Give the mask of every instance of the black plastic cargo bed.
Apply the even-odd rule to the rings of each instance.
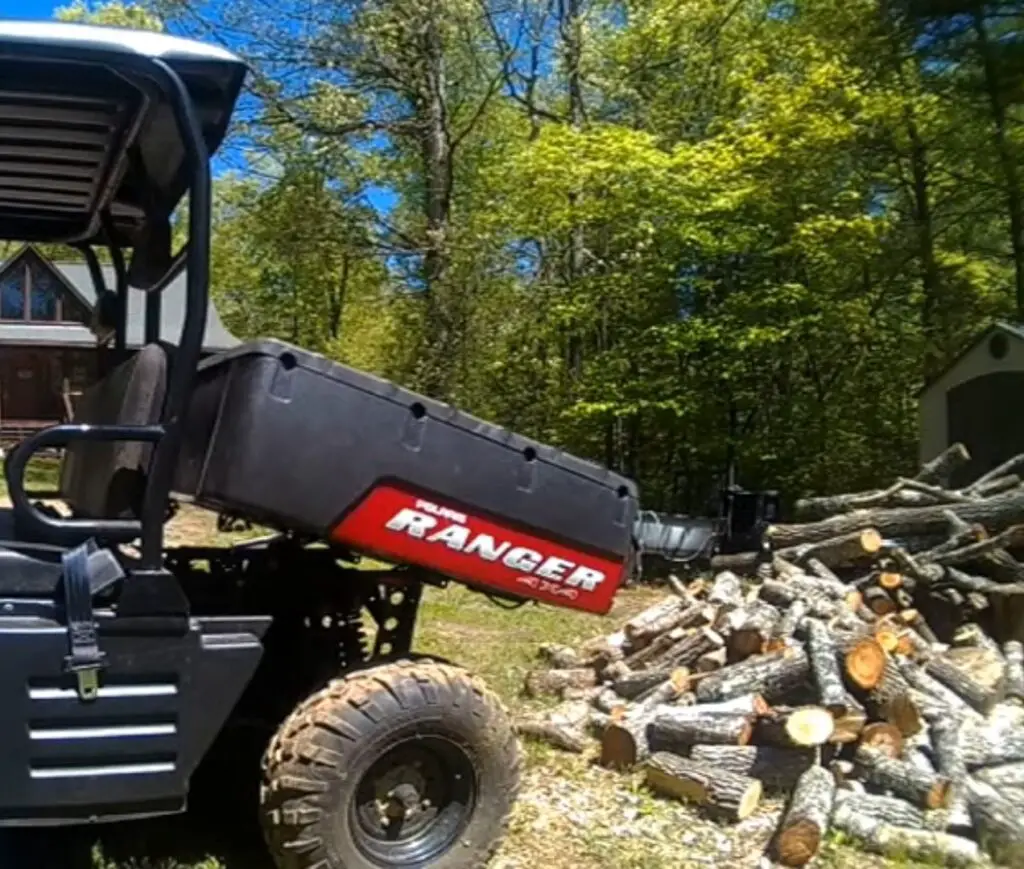
[[[632,529],[638,503],[635,483],[608,470],[520,436],[375,377],[275,340],[247,344],[203,363],[189,413],[175,490],[210,508],[229,511],[269,525],[316,535],[392,561],[419,564],[465,582],[577,608],[605,612],[633,557]]]

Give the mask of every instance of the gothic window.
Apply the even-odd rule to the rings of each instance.
[[[0,275],[0,320],[25,320],[33,322],[74,322],[89,324],[89,311],[64,285],[53,271],[31,254],[19,259]]]

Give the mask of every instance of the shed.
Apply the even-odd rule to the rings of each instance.
[[[952,361],[943,372],[926,385],[919,396],[920,456],[922,463],[933,458],[954,442],[962,442],[971,454],[971,460],[951,482],[955,485],[964,484],[1024,450],[1024,326],[1007,322],[996,322],[976,337],[959,356]]]

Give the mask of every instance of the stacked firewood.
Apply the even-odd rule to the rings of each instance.
[[[546,665],[527,674],[525,689],[530,696],[560,696],[561,704],[519,722],[520,732],[573,752],[591,751],[609,769],[641,769],[649,787],[667,796],[694,802],[720,818],[736,821],[751,815],[766,792],[786,797],[769,856],[785,866],[803,866],[814,857],[831,828],[876,852],[971,866],[988,855],[1006,865],[1024,868],[1024,618],[1013,617],[1024,583],[1024,567],[1013,554],[1024,535],[1024,491],[1015,470],[1024,467],[1024,456],[960,489],[943,486],[944,476],[967,456],[960,445],[886,490],[806,500],[797,508],[814,521],[770,527],[761,551],[720,558],[710,577],[685,584],[671,577],[672,594],[608,634],[575,648],[548,645],[540,650]]]

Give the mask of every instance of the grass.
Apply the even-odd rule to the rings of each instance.
[[[524,746],[527,762],[524,783],[507,839],[494,861],[493,869],[631,869],[755,869],[781,806],[768,800],[761,812],[733,828],[715,825],[687,806],[654,798],[642,786],[637,775],[613,774],[582,758],[526,741]],[[463,664],[482,676],[517,714],[542,704],[522,698],[520,691],[525,673],[536,663],[536,650],[544,641],[572,645],[597,634],[608,631],[664,594],[647,588],[622,591],[610,616],[602,618],[547,606],[528,605],[516,610],[503,609],[482,596],[454,586],[446,590],[427,588],[417,625],[416,651],[435,654]],[[218,781],[216,805],[197,805],[187,816],[108,828],[95,854],[94,869],[272,869],[253,826],[225,829],[218,819],[222,804],[241,801]],[[226,535],[218,533],[213,514],[186,505],[168,525],[169,543],[226,544],[256,532]],[[814,865],[828,869],[924,869],[928,867],[901,859],[886,861],[851,849],[840,836],[831,836]],[[58,467],[53,460],[36,459],[29,468],[26,480],[30,489],[55,489]]]

